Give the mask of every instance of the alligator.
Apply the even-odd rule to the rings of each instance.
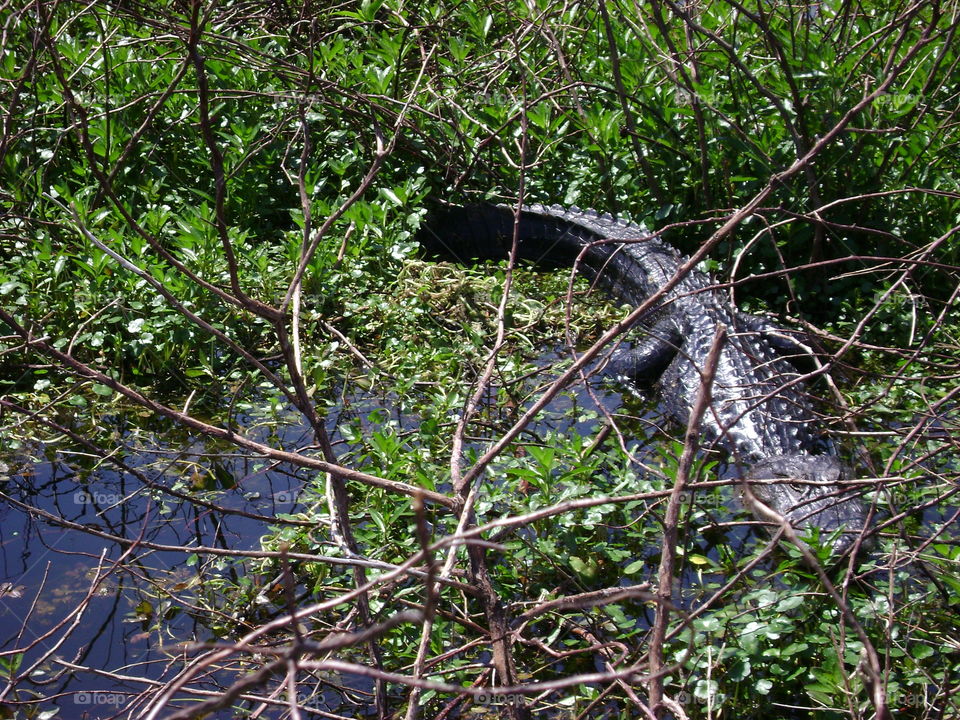
[[[725,450],[756,498],[797,528],[819,528],[824,535],[840,531],[833,544],[835,552],[846,552],[867,524],[867,513],[860,499],[845,493],[842,483],[850,474],[835,455],[805,391],[797,369],[790,359],[806,348],[781,327],[735,308],[709,275],[693,268],[667,291],[642,325],[642,341],[612,353],[605,372],[635,383],[654,384],[665,409],[683,428],[687,426],[718,326],[723,325],[727,332],[716,363],[709,407],[702,416],[700,445]],[[462,206],[444,204],[430,210],[416,240],[433,257],[462,262],[506,259],[517,236],[517,257],[541,268],[572,267],[618,301],[637,306],[674,280],[686,258],[675,248],[635,224],[590,210],[538,205],[524,206],[519,213],[505,205],[479,204]]]

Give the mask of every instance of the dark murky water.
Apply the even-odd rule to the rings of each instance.
[[[0,652],[27,649],[18,660],[20,674],[35,665],[23,686],[55,700],[58,717],[109,717],[145,689],[142,683],[124,681],[123,676],[159,678],[169,674],[175,643],[216,640],[198,602],[196,613],[177,611],[159,623],[164,633],[157,632],[157,615],[166,611],[153,588],[189,587],[199,578],[189,553],[157,548],[201,546],[237,550],[256,550],[273,514],[294,510],[303,478],[295,473],[257,468],[232,454],[208,451],[203,444],[171,432],[168,442],[181,442],[181,449],[148,447],[140,441],[125,461],[152,481],[168,485],[179,476],[190,491],[193,481],[215,486],[208,494],[218,510],[150,491],[134,476],[67,446],[31,448],[33,455],[48,458],[39,462],[7,457],[0,490],[10,499],[0,503],[0,583]],[[14,706],[30,693],[20,690],[1,699]],[[81,665],[111,672],[105,676],[74,670]],[[224,573],[242,573],[242,567],[227,565]],[[53,522],[45,513],[65,520]]]

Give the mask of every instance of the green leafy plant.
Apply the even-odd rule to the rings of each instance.
[[[537,716],[632,717],[639,712],[694,717],[838,716],[871,718],[888,708],[912,717],[940,717],[956,709],[956,534],[951,526],[957,472],[951,437],[956,425],[958,214],[955,4],[769,3],[750,7],[722,0],[690,4],[408,3],[386,0],[339,3],[81,4],[58,0],[7,7],[0,75],[4,81],[0,146],[0,308],[3,314],[0,431],[9,450],[75,467],[88,491],[114,471],[155,503],[164,521],[185,504],[197,519],[230,517],[237,494],[272,516],[256,550],[192,544],[163,549],[184,560],[129,593],[128,619],[167,644],[179,618],[192,618],[198,641],[217,639],[219,698],[187,699],[195,712],[264,713],[293,682],[300,704],[339,714],[516,716],[522,700]],[[881,528],[859,567],[832,567],[829,551],[809,538],[820,574],[793,548],[748,525],[730,468],[706,454],[681,478],[683,445],[649,396],[578,377],[563,392],[554,385],[573,357],[625,314],[564,271],[439,264],[420,256],[414,236],[432,202],[514,201],[587,205],[637,220],[688,253],[722,230],[706,265],[741,307],[778,316],[806,333],[837,383],[813,385],[841,454],[851,459]],[[106,542],[138,581],[153,557],[140,528],[113,521],[108,507],[80,518],[52,516],[37,497],[23,497],[38,516]],[[48,712],[52,685],[33,682],[31,648],[12,642],[0,701]],[[297,480],[297,502],[260,506],[255,482],[274,470]],[[664,525],[671,489],[680,479],[678,541],[665,548]],[[202,682],[171,669],[143,686],[193,689]],[[871,646],[883,661],[879,694],[864,680]],[[648,677],[654,651],[673,664],[661,681]],[[673,555],[668,608],[658,566]],[[733,208],[752,208],[737,228],[722,229]],[[547,392],[556,394],[535,419],[525,414]],[[482,691],[520,687],[491,700]],[[69,669],[77,677],[115,668]],[[650,629],[667,617],[662,641]]]

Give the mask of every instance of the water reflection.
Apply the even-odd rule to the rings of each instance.
[[[280,514],[297,512],[304,475],[296,469],[279,467],[197,439],[173,427],[132,430],[125,415],[103,418],[104,430],[118,440],[111,460],[100,457],[88,447],[64,438],[55,444],[36,443],[5,459],[0,484],[0,617],[0,662],[21,680],[8,687],[0,701],[14,709],[39,697],[46,698],[41,708],[63,718],[112,716],[176,665],[176,643],[216,641],[218,619],[208,614],[206,599],[215,593],[217,573],[235,582],[244,572],[244,563],[225,559],[229,552],[260,549],[260,539]],[[293,423],[283,430],[285,442],[300,442],[305,429]],[[200,547],[224,550],[222,559],[193,554],[188,549]],[[185,602],[180,607],[161,599],[172,590]]]

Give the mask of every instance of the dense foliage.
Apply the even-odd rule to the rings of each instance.
[[[960,548],[952,525],[956,467],[960,182],[956,3],[825,2],[555,3],[548,0],[407,4],[400,0],[351,2],[89,3],[58,0],[3,5],[0,261],[2,436],[20,458],[80,448],[96,460],[85,480],[95,487],[100,461],[141,467],[157,502],[193,496],[211,513],[241,478],[228,463],[177,474],[118,417],[165,416],[225,455],[302,474],[300,504],[277,518],[256,559],[183,551],[200,584],[137,587],[129,612],[159,638],[176,612],[199,620],[193,640],[239,643],[214,660],[225,713],[240,716],[282,688],[307,710],[400,717],[534,713],[538,717],[633,717],[650,705],[657,717],[871,717],[899,707],[905,717],[941,717],[957,711]],[[879,529],[857,565],[834,566],[821,548],[819,574],[792,545],[772,543],[737,506],[735,486],[722,462],[702,456],[686,478],[679,543],[665,549],[663,522],[684,445],[653,404],[592,379],[575,382],[531,419],[525,415],[581,350],[624,313],[563,273],[435,264],[419,256],[414,236],[431,202],[480,200],[575,203],[633,217],[688,253],[719,232],[707,264],[740,305],[772,314],[807,332],[837,383],[817,386],[829,424],[863,480]],[[0,701],[30,715],[56,706],[51,694],[18,668],[39,651],[14,642],[0,652],[7,684]],[[128,712],[200,700],[185,667],[172,662],[159,680],[183,679],[175,697],[145,679]],[[669,613],[656,600],[657,571],[666,554],[676,584]],[[241,698],[224,689],[262,669]],[[868,649],[880,657],[880,684],[870,678]],[[665,639],[652,630],[658,617],[670,619]],[[267,626],[299,607],[310,615]],[[737,209],[749,207],[742,222],[723,228]],[[266,588],[263,578],[296,577]]]

